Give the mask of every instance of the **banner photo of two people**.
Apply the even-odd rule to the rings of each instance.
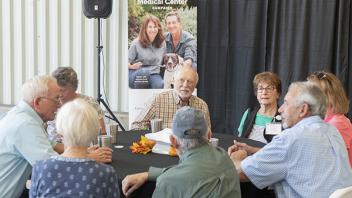
[[[197,71],[197,7],[187,0],[129,0],[128,3],[128,67],[129,101],[129,125],[146,105],[146,103],[150,102],[156,94],[173,88],[173,74],[182,67],[191,67]]]

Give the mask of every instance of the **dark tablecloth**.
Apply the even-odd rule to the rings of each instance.
[[[129,148],[132,144],[132,142],[136,142],[140,140],[140,136],[150,131],[122,131],[117,133],[117,144],[113,145],[113,162],[110,164],[114,167],[118,174],[119,182],[127,175],[142,172],[148,171],[150,166],[161,167],[161,168],[177,164],[178,162],[178,157],[173,157],[166,155],[150,153],[146,155],[140,154],[133,154]],[[221,134],[213,133],[213,137],[219,138],[219,146],[227,150],[227,148],[233,144],[233,140],[235,139],[238,141],[246,143],[253,146],[259,147],[263,147],[265,145],[263,143],[251,140],[244,138],[239,138],[233,135],[225,134]],[[133,195],[133,197],[151,197],[152,194],[155,188],[155,182],[148,181],[148,182],[138,189]],[[124,148],[115,148],[116,145],[122,145]],[[122,193],[120,194],[124,197]],[[121,183],[120,186],[121,189]]]

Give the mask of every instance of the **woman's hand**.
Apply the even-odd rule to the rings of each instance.
[[[134,69],[134,70],[138,69],[143,65],[142,62],[137,62],[133,64],[130,64],[129,62],[128,67],[130,69]]]
[[[98,162],[104,163],[108,163],[112,162],[112,149],[107,147],[102,147],[92,146],[87,149],[88,153],[88,157],[97,161]]]

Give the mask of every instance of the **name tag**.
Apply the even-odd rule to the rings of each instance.
[[[281,123],[267,123],[266,125],[266,129],[265,134],[270,135],[276,135],[280,134],[282,130],[282,126]]]

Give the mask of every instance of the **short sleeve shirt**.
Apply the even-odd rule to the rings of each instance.
[[[346,150],[341,136],[336,128],[324,122],[317,116],[313,116],[304,119],[282,133],[274,137],[272,141],[255,154],[242,161],[241,166],[243,171],[253,184],[259,188],[263,188],[267,186],[273,185],[278,198],[291,197],[326,197],[339,188],[343,188],[348,186],[352,186],[352,171],[349,164]]]

